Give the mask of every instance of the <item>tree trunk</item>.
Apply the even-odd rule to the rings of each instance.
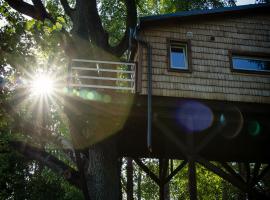
[[[116,147],[114,141],[108,141],[98,144],[94,145],[88,149],[88,154],[89,152],[88,161],[85,163],[84,167],[87,185],[88,190],[89,194],[91,200],[108,200],[106,199],[115,200],[119,200],[121,195],[120,188],[120,163],[118,159],[116,151]]]
[[[108,200],[106,199],[115,200],[119,200],[121,196],[121,192],[120,171],[121,163],[120,163],[116,145],[117,141],[116,137],[111,137],[110,139],[106,139],[100,142],[93,144],[88,143],[86,138],[86,134],[92,135],[91,134],[92,129],[88,129],[84,118],[79,115],[75,115],[74,113],[66,112],[70,121],[70,128],[72,140],[76,154],[76,160],[78,169],[80,172],[80,180],[82,183],[82,189],[86,200]],[[88,133],[86,133],[86,129]]]

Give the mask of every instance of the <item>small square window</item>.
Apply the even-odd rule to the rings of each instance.
[[[182,70],[186,71],[189,70],[188,53],[188,47],[187,43],[170,41],[169,52],[169,68],[172,70]]]

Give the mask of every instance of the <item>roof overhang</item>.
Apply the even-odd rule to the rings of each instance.
[[[227,7],[219,8],[215,9],[199,10],[195,10],[179,12],[174,13],[170,14],[157,15],[141,17],[139,20],[138,29],[145,26],[152,25],[163,22],[172,22],[176,20],[179,22],[179,21],[183,21],[197,19],[199,18],[200,20],[207,19],[214,16],[216,17],[220,17],[245,14],[265,13],[269,14],[270,8],[270,3],[264,4],[255,4],[239,6]]]

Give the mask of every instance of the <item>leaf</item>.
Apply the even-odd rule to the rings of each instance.
[[[58,22],[56,22],[55,27],[56,27],[55,30],[60,31],[62,28],[63,27],[62,24],[61,24]]]
[[[33,20],[30,20],[26,21],[25,28],[27,31],[28,31],[33,28],[35,24],[35,20],[31,19]]]
[[[57,22],[62,23],[60,24],[64,24],[65,23],[65,19],[62,17],[57,17]]]

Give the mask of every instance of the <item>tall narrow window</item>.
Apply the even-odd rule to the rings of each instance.
[[[169,53],[169,68],[172,70],[187,70],[189,69],[188,54],[188,47],[187,43],[177,42],[170,42]]]
[[[270,57],[257,55],[256,54],[252,55],[251,53],[247,54],[243,53],[245,54],[237,53],[238,54],[232,53],[231,57],[232,69],[238,71],[258,73],[270,73]]]

